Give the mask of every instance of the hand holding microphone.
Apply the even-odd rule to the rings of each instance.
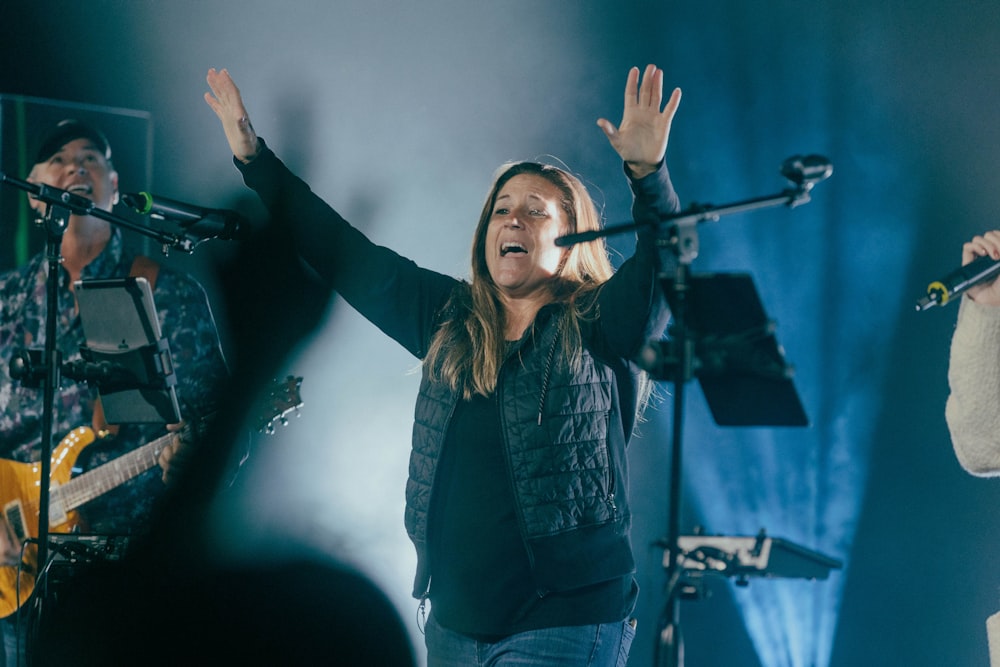
[[[925,310],[935,305],[945,305],[955,298],[966,292],[973,300],[984,305],[1000,306],[1000,265],[1000,230],[993,230],[977,236],[963,245],[963,265],[943,278],[931,282],[927,289],[927,296],[918,301],[917,310]]]
[[[978,262],[981,266],[988,262],[997,268],[982,279],[971,284],[967,290],[969,296],[977,302],[985,305],[1000,306],[1000,281],[996,280],[1000,273],[1000,230],[991,230],[975,237],[963,245],[963,268],[970,266]]]

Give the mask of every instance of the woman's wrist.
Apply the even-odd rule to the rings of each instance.
[[[626,161],[625,163],[632,177],[636,179],[640,179],[653,173],[657,170],[659,163],[655,164],[642,163]]]

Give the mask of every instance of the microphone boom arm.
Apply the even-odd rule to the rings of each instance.
[[[688,209],[665,217],[654,222],[628,223],[608,226],[600,230],[594,230],[561,236],[554,240],[557,246],[568,246],[638,229],[648,226],[670,223],[676,227],[692,226],[705,221],[716,222],[723,216],[781,205],[792,207],[809,202],[812,183],[808,182],[794,188],[789,188],[774,195],[753,198],[719,206],[692,204]]]
[[[6,183],[25,191],[34,198],[51,206],[57,206],[79,215],[89,215],[102,219],[120,227],[125,228],[156,240],[165,250],[168,246],[191,254],[197,244],[194,239],[184,235],[179,235],[134,223],[95,206],[93,202],[85,197],[44,184],[35,184],[0,173],[0,183]]]

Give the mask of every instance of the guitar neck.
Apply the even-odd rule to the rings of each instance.
[[[124,455],[69,480],[58,488],[58,494],[66,512],[70,511],[91,500],[121,485],[157,465],[160,453],[177,435],[173,433],[168,433]]]
[[[158,464],[160,454],[173,440],[181,437],[180,432],[170,432],[142,446],[87,472],[74,477],[53,490],[53,496],[57,496],[64,514],[134,478]],[[297,410],[302,403],[298,392],[302,377],[289,376],[281,383],[274,383],[267,393],[267,400],[258,409],[258,414],[255,420],[257,430],[270,432],[273,421],[283,417],[293,410]]]

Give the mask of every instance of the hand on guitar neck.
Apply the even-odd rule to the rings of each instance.
[[[191,458],[192,448],[188,438],[184,437],[189,431],[184,422],[166,426],[168,433],[163,439],[164,443],[156,461],[162,469],[162,477],[165,484],[171,483],[181,472],[185,463]],[[23,543],[7,518],[6,513],[2,512],[0,516],[0,567],[17,567],[23,559]]]
[[[191,445],[190,439],[184,436],[189,432],[184,422],[168,425],[167,429],[173,436],[163,448],[158,457],[158,464],[162,470],[162,478],[165,484],[169,484],[177,478],[192,457],[194,451]]]

